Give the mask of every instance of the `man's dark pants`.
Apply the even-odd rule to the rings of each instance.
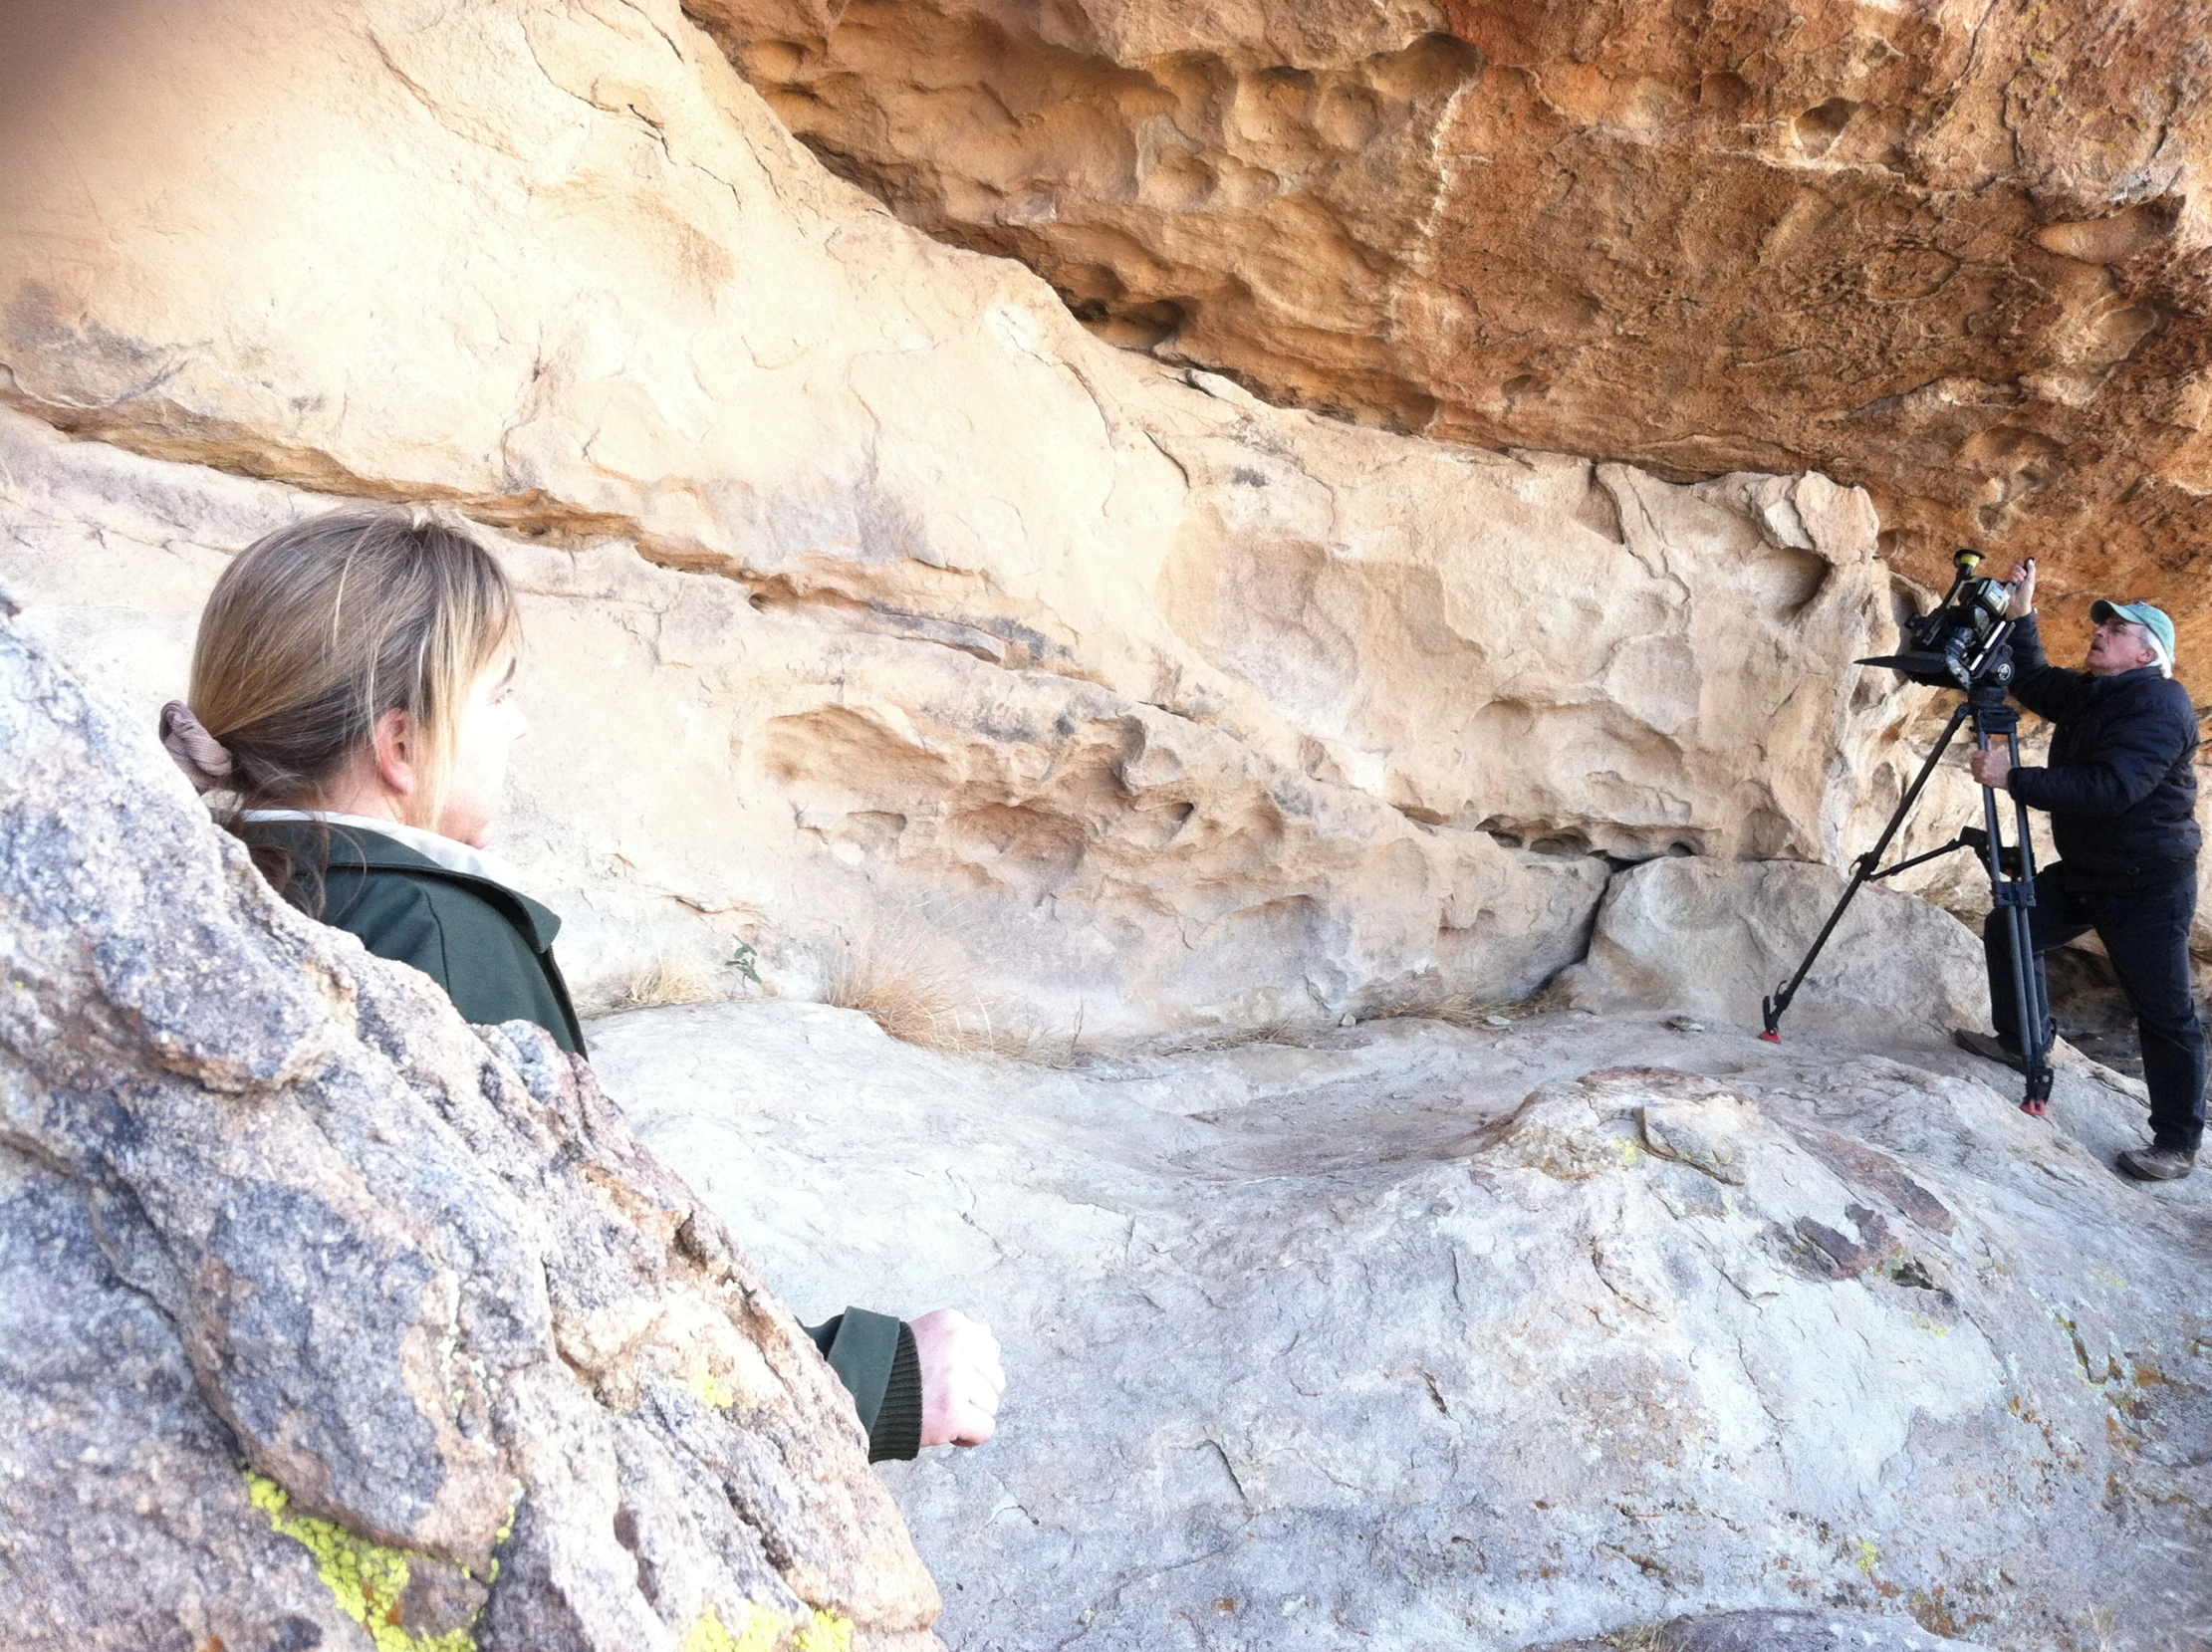
[[[2031,927],[2037,976],[2044,975],[2043,953],[2093,928],[2103,946],[2137,1022],[2155,1144],[2196,1151],[2205,1130],[2206,1041],[2194,1001],[2188,948],[2197,892],[2194,863],[2183,865],[2173,877],[2147,887],[2110,890],[2071,888],[2064,861],[2038,873]],[[2021,1045],[2010,951],[2002,911],[1993,912],[1983,928],[1995,1029],[2000,1038],[2016,1049]]]

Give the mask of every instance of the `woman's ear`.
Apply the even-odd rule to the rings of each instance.
[[[413,757],[411,720],[407,711],[400,707],[385,711],[378,719],[373,730],[374,759],[378,776],[388,792],[401,797],[411,797],[417,788]]]

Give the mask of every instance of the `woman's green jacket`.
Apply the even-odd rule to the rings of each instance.
[[[442,866],[403,842],[372,830],[284,821],[250,826],[248,842],[280,848],[297,868],[286,886],[286,895],[321,920],[356,934],[372,954],[417,968],[444,989],[465,1021],[480,1026],[523,1020],[544,1027],[569,1054],[586,1054],[582,1030],[551,948],[561,921],[548,907],[494,880]]]
[[[444,989],[465,1021],[479,1026],[524,1020],[542,1027],[571,1054],[587,1053],[581,1026],[551,948],[561,921],[549,908],[494,880],[449,868],[379,831],[301,822],[263,822],[246,827],[248,844],[280,853],[291,863],[285,896],[312,916],[355,934],[371,954],[419,969]],[[889,1315],[851,1307],[825,1324],[806,1328],[853,1396],[874,1460],[914,1457],[920,1448],[922,1397],[917,1351],[909,1325]]]

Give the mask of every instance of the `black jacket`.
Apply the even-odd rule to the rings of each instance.
[[[580,1025],[551,947],[561,921],[549,908],[495,881],[448,869],[380,831],[297,822],[269,822],[246,825],[243,835],[262,858],[275,853],[286,861],[283,893],[311,916],[355,934],[375,956],[413,966],[443,988],[464,1020],[482,1026],[518,1020],[539,1024],[570,1054],[586,1053]],[[890,1316],[849,1306],[845,1313],[807,1331],[852,1394],[870,1443],[870,1461],[917,1456],[924,1419],[918,1353],[910,1326]]]
[[[2186,690],[2150,666],[2105,678],[2050,665],[2033,614],[2012,633],[2016,674],[2010,692],[2020,705],[2055,724],[2047,767],[2015,767],[2007,787],[2022,802],[2050,813],[2055,845],[2075,887],[2122,888],[2162,882],[2190,868],[2200,846],[2194,762],[2199,735],[2197,717]]]

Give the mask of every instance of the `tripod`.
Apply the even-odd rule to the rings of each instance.
[[[1987,751],[1995,738],[2005,740],[2009,756],[2017,763],[2019,714],[2005,702],[2012,674],[2009,649],[2001,641],[1985,655],[1983,665],[1873,846],[1854,862],[1851,879],[1796,971],[1776,995],[1763,1000],[1764,1040],[1780,1044],[1779,1023],[1853,897],[1868,882],[1884,879],[1961,847],[1974,848],[1983,858],[1991,880],[1995,909],[2004,916],[2015,987],[2015,1008],[2023,1046],[2026,1082],[2023,1111],[2043,1116],[2054,1084],[2049,1058],[2051,1031],[2046,984],[2037,964],[2031,933],[2035,870],[2026,804],[2014,800],[2016,850],[2006,848],[1994,791],[1983,788],[1984,826],[1964,827],[1950,843],[1883,868],[1878,865],[1957,732],[1971,718],[1977,750]]]

